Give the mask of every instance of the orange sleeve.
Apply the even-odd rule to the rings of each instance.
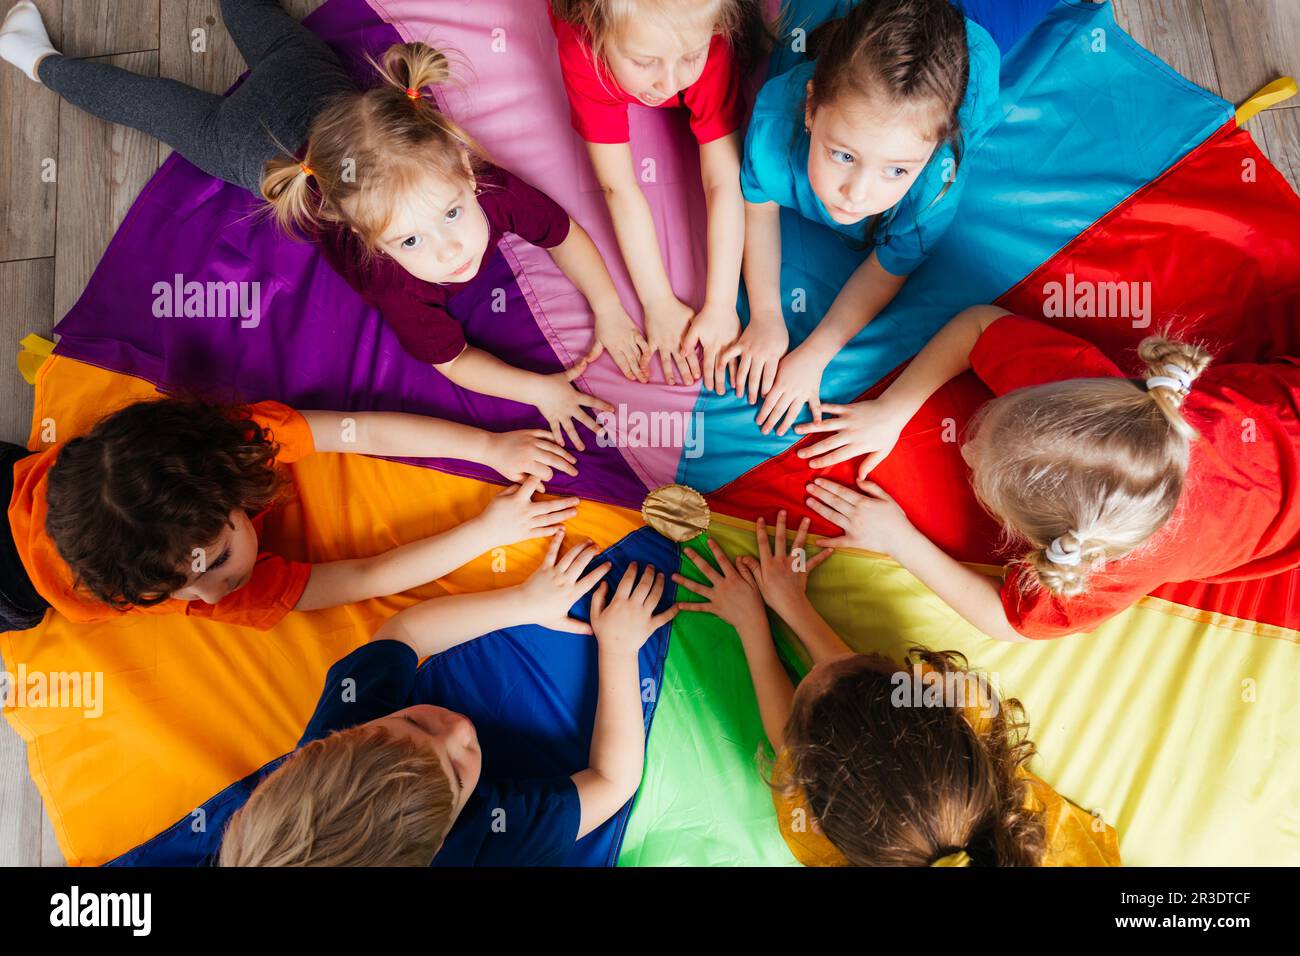
[[[280,446],[275,460],[280,463],[294,462],[315,453],[315,446],[310,427],[304,416],[295,410],[279,402],[267,400],[248,406],[249,417],[259,425],[269,430],[273,438]]]
[[[271,629],[293,610],[304,592],[311,575],[312,565],[287,559],[270,553],[262,553],[258,557],[248,583],[214,605],[208,605],[201,601],[192,601],[185,605],[186,615],[263,630]]]

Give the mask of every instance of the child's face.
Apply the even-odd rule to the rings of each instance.
[[[471,721],[463,715],[434,705],[416,705],[375,720],[370,724],[381,725],[394,734],[411,741],[437,755],[451,787],[453,799],[452,821],[457,817],[477,785],[481,772],[482,760],[475,728]]]
[[[473,180],[453,182],[431,173],[422,182],[410,189],[406,201],[401,204],[378,243],[379,247],[407,271],[418,278],[436,284],[466,282],[474,277],[486,253],[489,235],[488,223],[475,194]]]
[[[695,24],[672,30],[665,25],[647,21],[629,25],[606,44],[604,52],[606,64],[621,88],[648,106],[658,106],[696,82],[704,70],[713,33],[712,23]]]
[[[808,170],[811,187],[835,222],[850,225],[891,208],[903,198],[939,144],[917,132],[917,113],[880,110],[863,98],[849,98],[842,102],[828,103],[806,111],[805,120],[811,135]]]
[[[185,586],[171,593],[170,597],[184,601],[200,600],[213,605],[247,583],[252,575],[258,552],[258,539],[256,531],[246,513],[240,508],[230,513],[227,525],[215,541],[194,549],[190,565],[185,569],[190,576]]]

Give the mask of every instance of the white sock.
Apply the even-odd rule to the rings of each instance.
[[[31,79],[39,81],[36,70],[40,60],[46,55],[59,52],[51,44],[39,11],[30,0],[21,0],[9,12],[0,26],[0,57],[24,71]]]

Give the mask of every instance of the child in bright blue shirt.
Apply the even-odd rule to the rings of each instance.
[[[1000,53],[989,34],[946,0],[818,0],[797,5],[792,26],[810,56],[766,82],[758,95],[746,136],[741,187],[748,206],[744,274],[750,309],[750,321],[738,342],[720,361],[732,364],[734,387],[754,404],[761,394],[765,399],[757,418],[764,432],[786,433],[807,403],[819,423],[821,373],[840,349],[889,303],[953,221],[965,183],[961,161],[998,121]],[[780,292],[780,207],[831,228],[870,255],[848,281],[806,342],[789,352]]]
[[[219,863],[224,866],[559,866],[579,840],[613,816],[636,793],[645,759],[638,652],[649,636],[676,614],[673,608],[655,613],[665,587],[664,575],[631,564],[611,597],[602,583],[591,601],[590,624],[567,617],[569,608],[609,571],[609,563],[587,570],[596,552],[589,542],[559,554],[562,532],[554,537],[543,565],[521,586],[427,600],[388,619],[371,641],[334,665],[298,748],[256,785],[246,803],[231,819],[222,839]],[[556,630],[596,635],[599,686],[589,768],[573,774],[538,780],[481,779],[482,759],[473,722],[463,715],[413,699],[417,662],[487,632],[534,622]]]

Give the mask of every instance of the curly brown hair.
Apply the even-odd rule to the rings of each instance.
[[[72,571],[77,585],[95,598],[118,609],[158,604],[187,583],[192,549],[207,546],[217,538],[237,508],[255,515],[281,496],[287,480],[273,466],[279,447],[270,432],[249,417],[246,409],[185,398],[168,398],[132,404],[100,420],[88,434],[71,440],[60,451],[48,477],[46,530]]]
[[[965,657],[955,651],[935,652],[914,646],[902,666],[879,655],[856,655],[841,663],[830,684],[817,695],[798,695],[784,737],[791,774],[780,784],[801,790],[822,833],[854,866],[927,866],[956,851],[966,851],[975,866],[1039,866],[1046,848],[1042,815],[1026,807],[1027,781],[1018,769],[1033,755],[1023,708],[1017,700],[998,700],[981,675],[967,673]],[[899,706],[896,697],[899,673],[911,677],[913,668],[927,666],[942,676],[977,680],[995,715],[977,727],[950,700],[939,706]]]

